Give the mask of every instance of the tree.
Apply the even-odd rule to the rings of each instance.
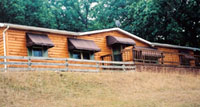
[[[132,21],[130,25],[128,25],[128,29],[129,31],[146,39],[152,41],[168,43],[174,44],[181,45],[193,46],[200,47],[199,40],[200,40],[199,36],[200,32],[199,33],[200,15],[200,4],[198,0],[146,0],[141,0],[140,2],[135,5],[130,6],[133,8],[129,9],[129,14],[133,13],[130,18]]]
[[[56,19],[56,23],[57,23],[59,29],[62,29],[76,31],[87,31],[89,29],[90,23],[90,15],[89,17],[92,7],[92,3],[95,3],[95,0],[67,0],[69,1],[61,0],[51,0],[51,5],[52,3],[53,10],[52,10],[55,15]]]
[[[1,0],[0,3],[0,22],[14,23],[19,24],[51,28],[68,30],[73,31],[85,31],[108,28],[116,27],[115,20],[119,20],[121,24],[120,28],[121,28],[143,38],[153,42],[160,42],[181,45],[189,46],[200,47],[200,0]]]
[[[48,2],[48,0],[12,0],[2,0],[0,3],[1,8],[0,9],[0,13],[2,17],[0,17],[0,21],[3,22],[12,23],[28,25],[43,27],[47,27],[52,28],[56,25],[54,25],[53,15],[50,10],[50,6]]]
[[[134,2],[131,0],[98,0],[97,7],[96,5],[92,13],[92,18],[94,19],[93,26],[94,24],[93,28],[96,29],[100,29],[107,28],[116,27],[115,22],[115,20],[119,20],[123,27],[123,22],[124,24],[127,17],[129,15],[127,14],[128,10],[126,9],[129,5],[130,4]]]
[[[24,4],[23,6],[24,2],[20,0],[1,0],[0,3],[0,13],[1,17],[0,18],[0,22],[15,23],[22,24],[24,20],[24,16],[25,10],[24,12],[25,7]]]

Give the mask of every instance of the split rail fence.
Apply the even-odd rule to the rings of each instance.
[[[73,71],[93,72],[106,71],[104,70],[113,71],[135,71],[135,66],[134,62],[124,62],[110,61],[106,61],[88,60],[75,59],[67,58],[57,58],[39,57],[32,57],[14,56],[0,56],[0,70],[3,71],[70,71],[74,72]]]

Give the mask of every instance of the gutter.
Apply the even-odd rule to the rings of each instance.
[[[168,44],[158,43],[151,43],[155,46],[165,47],[179,49],[183,49],[195,51],[200,51],[200,48],[191,47],[181,46]]]
[[[3,35],[3,40],[4,54],[4,61],[6,64],[7,60],[5,57],[7,56],[7,54],[6,50],[7,52],[6,47],[6,32],[9,28],[9,26],[7,26],[5,30],[4,28]],[[4,64],[5,71],[6,73],[7,66],[8,65]]]

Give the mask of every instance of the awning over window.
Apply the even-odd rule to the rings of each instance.
[[[143,56],[152,57],[156,57],[161,58],[162,56],[161,52],[162,53],[163,52],[156,50],[158,49],[153,48],[143,47],[135,47],[134,50],[140,50],[141,51]]]
[[[129,38],[124,38],[112,36],[108,36],[106,37],[107,41],[107,45],[110,46],[114,45],[115,44],[121,44],[130,46],[134,46],[136,44],[135,41]]]
[[[185,58],[190,60],[194,60],[196,58],[194,56],[188,55],[184,55]]]
[[[144,56],[151,57],[157,57],[161,58],[162,57],[161,52],[151,51],[142,51],[142,55]]]
[[[69,38],[68,41],[68,46],[69,50],[81,50],[92,51],[97,52],[101,50],[93,41],[89,40],[77,39],[73,38]]]
[[[26,43],[27,47],[34,46],[45,46],[49,48],[54,47],[54,46],[53,42],[49,39],[47,35],[33,34],[27,33],[27,39],[26,37],[27,41],[27,45]]]

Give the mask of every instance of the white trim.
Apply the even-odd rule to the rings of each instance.
[[[19,29],[26,30],[37,31],[46,32],[59,34],[68,35],[76,35],[74,36],[78,35],[78,33],[69,31],[61,30],[53,29],[38,27],[30,26],[22,25],[14,24],[4,23],[0,23],[0,25],[4,25],[0,27],[3,27],[10,26],[10,28]]]
[[[81,36],[93,34],[105,32],[114,31],[118,31],[127,35],[138,40],[147,44],[151,46],[152,44],[152,43],[135,35],[128,32],[119,28],[112,28],[108,29],[98,30],[93,31],[83,32],[79,32],[79,36]]]
[[[170,44],[156,43],[152,43],[153,46],[168,47],[171,48],[184,49],[196,51],[200,51],[200,48],[189,47],[183,46],[174,45]]]

